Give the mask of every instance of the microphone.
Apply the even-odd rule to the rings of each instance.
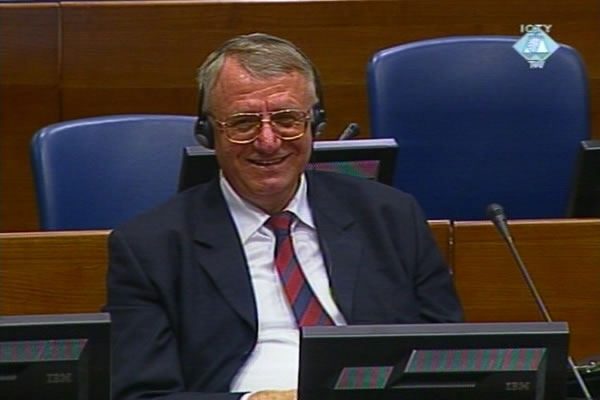
[[[515,260],[526,283],[537,304],[538,307],[547,323],[553,321],[526,267],[521,258],[508,228],[507,219],[502,206],[496,203],[487,206],[487,214],[489,218],[494,224],[501,236],[508,245],[512,255]],[[591,395],[573,360],[569,354],[568,359],[568,363],[586,400],[593,400]]]
[[[338,140],[347,140],[352,139],[358,135],[360,131],[360,127],[359,127],[358,123],[353,122],[349,124],[348,124],[344,130],[342,132],[338,138]]]

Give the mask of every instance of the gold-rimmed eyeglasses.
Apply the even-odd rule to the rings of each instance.
[[[307,129],[307,124],[311,117],[310,112],[292,109],[286,109],[262,113],[241,113],[233,114],[223,121],[212,118],[213,122],[221,129],[225,136],[230,142],[238,144],[247,144],[256,140],[262,129],[264,123],[269,123],[274,133],[282,140],[288,141],[297,139],[303,136]]]

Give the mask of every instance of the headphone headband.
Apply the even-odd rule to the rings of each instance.
[[[228,40],[202,65],[202,73],[220,58],[242,41],[271,42],[285,45],[297,52],[310,67],[314,78],[314,85],[317,102],[311,109],[311,130],[313,135],[317,135],[324,129],[326,122],[326,116],[323,104],[322,88],[318,71],[317,69],[307,56],[296,46],[287,40],[274,36],[262,33],[255,33],[251,34],[238,36]],[[214,148],[214,134],[212,125],[207,116],[203,111],[205,94],[208,89],[204,87],[204,83],[202,80],[200,84],[198,100],[198,118],[195,127],[195,136],[199,143],[208,148]]]

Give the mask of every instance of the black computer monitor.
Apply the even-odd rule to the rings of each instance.
[[[105,313],[90,313],[88,314],[69,314],[4,316],[0,316],[0,400],[36,400],[49,399],[72,400],[110,400],[110,316]]]
[[[589,140],[582,141],[578,152],[575,169],[575,173],[567,212],[567,216],[572,217],[600,217],[600,140]]]
[[[359,140],[314,141],[313,152],[307,169],[333,171],[373,179],[386,184],[392,185],[396,156],[398,145],[394,139],[365,139]],[[191,146],[184,149],[179,181],[179,192],[192,186],[209,181],[217,174],[218,164],[213,150],[200,146]]]
[[[301,328],[299,387],[299,400],[438,400],[443,399],[484,400],[563,400],[566,394],[568,339],[568,328],[565,322],[549,323],[478,323],[313,327]]]

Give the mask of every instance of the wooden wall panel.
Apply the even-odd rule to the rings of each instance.
[[[48,3],[0,4],[0,188],[0,231],[34,230],[38,228],[34,193],[29,160],[29,141],[34,132],[41,127],[60,119],[59,78],[59,9],[57,4]]]
[[[600,251],[600,220],[583,220],[514,221],[509,224],[517,247],[553,319],[557,321],[568,321],[571,334],[571,354],[578,360],[599,352],[600,348]],[[490,222],[455,222],[454,227],[454,251],[455,279],[468,321],[534,321],[543,319],[509,250]]]
[[[3,136],[10,135],[0,151],[2,167],[1,184],[11,189],[0,194],[1,231],[32,230],[36,220],[26,145],[34,130],[49,122],[113,113],[161,113],[194,114],[196,107],[195,70],[209,52],[233,35],[257,31],[272,33],[292,40],[310,56],[321,71],[330,125],[323,138],[335,138],[348,122],[358,122],[362,129],[361,137],[369,137],[365,76],[367,59],[377,50],[400,43],[439,36],[469,34],[519,35],[519,25],[529,23],[553,24],[551,36],[558,41],[570,44],[581,52],[589,68],[593,137],[600,138],[600,35],[600,3],[596,0],[554,0],[550,3],[540,0],[496,0],[481,2],[462,0],[449,6],[444,0],[323,0],[301,1],[195,1],[77,1],[50,3],[1,5],[2,16],[0,49],[3,59],[1,89],[3,96],[0,124]]]
[[[591,137],[595,139],[600,139],[600,63],[598,69],[598,78],[590,78],[590,103],[591,125]],[[588,73],[592,72],[588,66]],[[598,49],[598,53],[600,54],[600,49]]]
[[[541,22],[553,24],[552,36],[557,40],[569,43],[581,51],[589,64],[592,79],[600,79],[600,43],[592,38],[600,36],[600,8],[595,0],[584,0],[575,4],[567,0],[556,0],[550,5],[541,1],[523,2],[519,0],[477,3],[462,1],[447,7],[438,0],[382,1],[307,1],[275,2],[63,2],[64,38],[64,77],[63,118],[93,115],[99,111],[137,111],[149,108],[153,111],[195,113],[194,105],[179,102],[194,98],[194,71],[208,53],[225,40],[237,34],[255,31],[263,31],[288,38],[305,50],[321,71],[330,123],[325,137],[335,137],[349,121],[358,121],[363,129],[363,137],[368,136],[368,123],[365,78],[367,60],[376,50],[399,43],[437,36],[464,34],[500,34],[519,35],[519,24]],[[145,88],[160,88],[155,97],[161,99],[149,105]],[[127,105],[119,100],[120,94],[134,101]],[[87,95],[95,100],[90,102],[78,101]],[[600,129],[600,121],[594,121],[595,130]]]

